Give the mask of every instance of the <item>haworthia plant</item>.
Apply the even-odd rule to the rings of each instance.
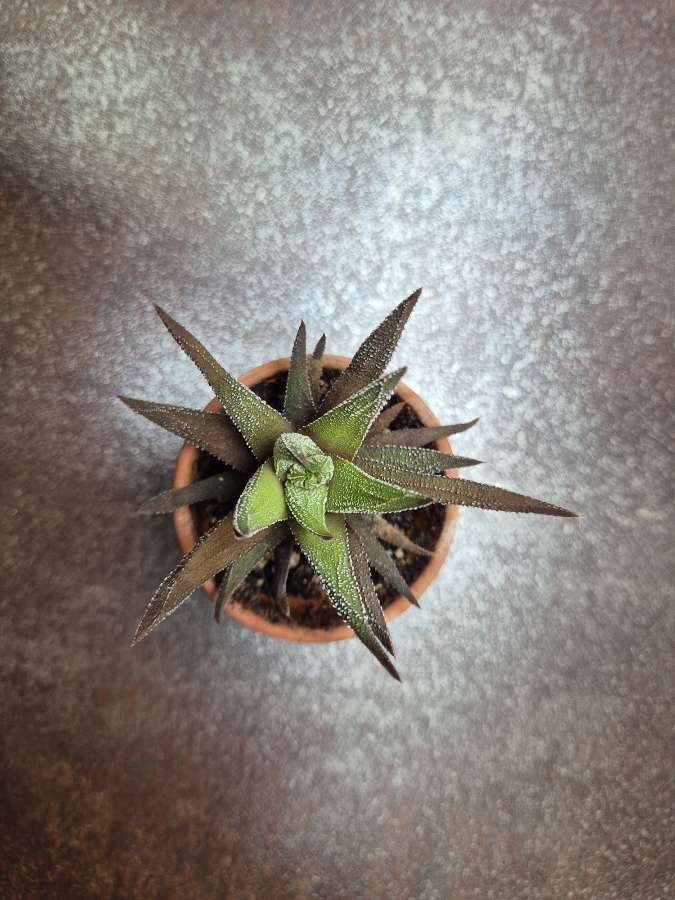
[[[220,414],[140,400],[122,399],[133,410],[222,461],[225,470],[180,489],[166,491],[141,505],[140,513],[171,512],[186,505],[214,499],[228,512],[204,535],[157,589],[137,628],[134,643],[145,637],[207,580],[224,572],[217,596],[216,617],[253,570],[273,556],[275,573],[270,585],[271,599],[286,616],[290,615],[286,582],[296,546],[318,573],[328,601],[393,678],[400,678],[390,658],[394,648],[369,570],[417,606],[417,599],[397,568],[386,544],[420,555],[433,554],[385,517],[394,512],[439,503],[559,516],[574,516],[569,510],[503,489],[445,475],[448,470],[475,465],[477,460],[442,452],[430,445],[444,437],[469,429],[477,420],[457,425],[396,428],[405,402],[390,400],[404,369],[385,375],[400,335],[420,295],[419,289],[403,301],[369,336],[331,387],[323,372],[325,337],[321,337],[311,355],[307,353],[305,324],[301,323],[293,346],[282,409],[275,409],[229,374],[194,336],[158,307],[158,314],[175,340],[202,372],[224,407]]]

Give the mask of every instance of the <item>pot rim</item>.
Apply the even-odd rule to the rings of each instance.
[[[315,629],[293,622],[273,622],[234,600],[223,608],[229,616],[247,628],[281,640],[304,643],[326,643],[355,638],[355,633],[344,623],[328,629]],[[442,529],[432,555],[410,589],[418,599],[435,580],[449,552],[459,513],[458,506],[446,505]],[[191,508],[185,505],[174,512],[174,524],[179,546],[183,554],[189,553],[198,536],[194,518]],[[173,488],[185,487],[194,481],[194,466],[200,451],[186,442],[178,453],[173,480]],[[289,368],[290,357],[281,357],[248,370],[238,377],[238,381],[250,387]],[[440,422],[422,398],[405,384],[399,384],[394,392],[412,408],[425,426],[438,426]],[[398,618],[413,605],[400,594],[384,610],[385,619],[389,624]],[[350,361],[350,357],[327,354],[323,356],[323,364],[329,368],[344,369]],[[202,586],[213,602],[216,594],[216,583],[210,578]],[[435,443],[439,450],[448,453],[453,452],[446,437]],[[203,408],[207,411],[215,411],[222,408],[219,399],[215,397]],[[446,470],[448,475],[456,478],[458,470]]]

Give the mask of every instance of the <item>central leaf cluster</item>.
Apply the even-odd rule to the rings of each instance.
[[[297,433],[283,433],[275,442],[273,456],[274,471],[279,481],[283,486],[284,499],[293,518],[310,531],[324,538],[331,538],[325,517],[329,484],[334,474],[334,463],[330,456],[322,451],[310,437]]]
[[[333,460],[319,448],[313,440],[307,436],[297,433],[285,433],[280,436],[275,443],[273,456],[276,475],[283,484],[311,490],[328,484],[334,475],[334,467]]]

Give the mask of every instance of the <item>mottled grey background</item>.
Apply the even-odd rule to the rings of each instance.
[[[673,5],[663,2],[360,2],[25,2],[0,3],[0,223],[3,420],[2,762],[0,894],[10,898],[568,898],[663,898],[675,896],[674,553],[673,65],[675,61]],[[150,303],[159,302],[203,338],[233,373],[288,352],[299,318],[344,354],[399,300],[420,284],[425,291],[395,360],[445,421],[481,415],[481,426],[456,440],[458,451],[487,460],[479,476],[578,509],[582,520],[560,521],[465,511],[448,565],[422,605],[393,626],[404,685],[397,685],[354,643],[308,648],[272,642],[232,625],[216,628],[204,597],[197,597],[133,652],[127,645],[146,600],[178,556],[170,521],[129,518],[139,500],[165,486],[180,442],[136,418],[113,398],[118,393],[203,405],[210,392],[155,319]]]

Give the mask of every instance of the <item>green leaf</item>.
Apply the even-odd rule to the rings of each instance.
[[[178,508],[211,499],[217,499],[222,501],[233,499],[238,496],[245,483],[245,478],[239,473],[230,470],[226,470],[213,476],[192,483],[182,488],[168,490],[146,500],[137,510],[137,514],[163,514],[172,513]]]
[[[347,530],[349,550],[355,577],[359,587],[367,618],[373,632],[380,642],[389,653],[394,654],[393,646],[381,605],[371,578],[368,561],[365,549],[356,532],[349,528]]]
[[[326,485],[310,489],[300,487],[291,483],[285,485],[284,491],[287,504],[292,516],[307,529],[325,538],[330,538],[330,532],[326,529],[325,515],[328,489]]]
[[[315,416],[316,411],[309,379],[306,349],[306,331],[304,322],[301,322],[294,343],[287,380],[283,411],[286,418],[296,426],[306,424]]]
[[[420,475],[402,472],[374,463],[363,463],[363,468],[371,474],[396,484],[401,487],[422,493],[436,502],[494,510],[568,517],[576,517],[576,514],[563,508],[506,489],[458,478],[448,478],[437,475]]]
[[[379,478],[372,476],[348,461],[336,457],[334,461],[334,475],[328,486],[327,511],[345,514],[364,513],[391,512],[415,508],[428,505],[428,499],[420,494],[401,489]]]
[[[156,424],[181,437],[189,443],[209,453],[220,460],[246,474],[253,470],[255,463],[253,456],[239,432],[224,414],[207,412],[166,404],[155,403],[121,396],[120,398],[129,408]]]
[[[370,566],[379,573],[382,579],[407,599],[412,604],[419,607],[418,601],[389,554],[372,532],[369,522],[361,516],[351,516],[348,520],[349,527],[354,529],[364,545]]]
[[[297,433],[281,435],[275,444],[273,457],[276,474],[282,482],[292,482],[307,488],[328,484],[333,475],[333,462],[329,456],[321,450],[309,436]]]
[[[373,518],[372,527],[374,534],[379,538],[387,543],[408,551],[414,554],[429,557],[433,557],[433,551],[419,545],[410,539],[404,532],[380,515],[375,515]]]
[[[285,499],[292,515],[305,527],[328,539],[331,535],[326,531],[325,518],[326,502],[328,489],[327,484],[333,475],[334,465],[330,457],[321,451],[311,438],[305,435],[294,433],[280,436],[275,445],[274,452],[274,467],[278,478],[283,483]]]
[[[448,436],[465,431],[474,426],[480,420],[477,418],[469,422],[444,426],[435,426],[401,429],[379,434],[369,434],[364,443],[367,447],[392,446],[421,447]]]
[[[287,519],[289,512],[284,495],[283,486],[275,473],[272,461],[268,459],[254,474],[249,480],[240,496],[234,511],[234,529],[241,535],[248,537],[277,522]]]
[[[288,527],[282,523],[277,523],[270,528],[253,546],[232,563],[220,584],[216,599],[215,615],[216,621],[220,622],[221,614],[223,606],[230,602],[233,594],[259,562],[272,552],[288,533]]]
[[[308,361],[308,371],[312,394],[315,403],[318,407],[321,397],[321,391],[322,361],[325,350],[326,342],[326,337],[324,333],[317,343],[313,352]]]
[[[370,426],[388,399],[406,369],[402,368],[375,381],[341,404],[323,415],[302,430],[310,435],[324,451],[337,454],[351,460],[359,448]]]
[[[405,471],[421,474],[439,473],[449,469],[478,465],[480,461],[473,459],[443,453],[433,449],[391,446],[391,447],[361,448],[357,456],[357,463],[370,462]]]
[[[326,541],[291,519],[291,529],[302,551],[316,571],[329,598],[340,616],[353,630],[357,636],[392,676],[400,681],[398,673],[375,636],[368,622],[360,590],[354,572],[350,557],[345,523],[343,517],[327,516],[326,522],[333,539]]]
[[[402,411],[406,405],[405,401],[400,401],[384,409],[374,421],[369,432],[369,436],[380,433],[388,429]]]
[[[197,587],[235,561],[239,556],[247,551],[257,539],[241,539],[234,533],[232,524],[233,519],[231,514],[223,519],[202,537],[161,584],[153,596],[140,621],[132,642],[132,646],[144,638],[180,606]]]
[[[242,435],[245,441],[258,460],[265,459],[271,455],[274,443],[280,434],[293,430],[291,423],[248,388],[238,382],[227,372],[220,365],[195,337],[159,307],[156,307],[157,312],[174,339],[201,371],[221,401],[226,412]]]
[[[421,293],[421,287],[399,304],[390,314],[366,339],[356,352],[350,363],[326,394],[320,408],[322,413],[339,405],[379,377],[384,371],[391,359],[404,327]]]

